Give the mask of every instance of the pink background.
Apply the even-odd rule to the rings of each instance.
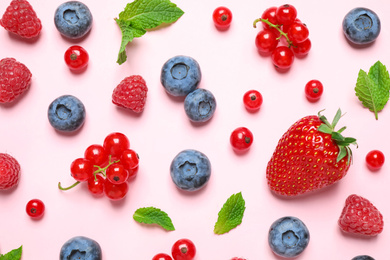
[[[84,0],[94,16],[92,31],[79,44],[89,52],[91,62],[83,74],[72,74],[63,61],[64,51],[74,43],[60,36],[53,23],[55,9],[64,1],[52,0],[30,1],[42,21],[43,29],[39,38],[33,42],[26,42],[0,29],[0,58],[13,57],[28,66],[33,75],[31,89],[12,106],[0,106],[0,152],[6,152],[16,157],[23,168],[19,186],[11,192],[0,192],[0,254],[23,245],[23,259],[57,260],[63,243],[73,236],[80,235],[91,237],[101,244],[104,259],[150,259],[159,252],[169,253],[173,243],[180,238],[190,238],[197,246],[197,259],[227,260],[237,255],[251,260],[262,259],[280,259],[271,252],[267,242],[267,232],[272,222],[281,216],[292,215],[304,220],[310,231],[311,241],[299,260],[351,259],[359,254],[367,254],[379,260],[389,259],[390,232],[387,225],[390,213],[388,184],[390,180],[388,161],[379,172],[370,172],[365,165],[365,156],[370,150],[378,149],[390,158],[389,135],[390,110],[387,104],[376,122],[374,114],[362,106],[355,95],[354,89],[359,70],[367,70],[378,60],[390,67],[389,3],[385,0],[364,1],[360,0],[328,1],[322,5],[317,1],[297,0],[289,2],[297,8],[299,18],[309,26],[312,50],[305,59],[296,59],[288,73],[280,73],[275,70],[269,57],[259,56],[253,42],[259,29],[252,28],[252,23],[268,7],[286,4],[280,1],[184,0],[174,1],[185,13],[176,23],[150,32],[134,40],[127,49],[128,61],[119,67],[116,61],[121,39],[120,31],[114,20],[126,5],[127,1],[102,1]],[[268,189],[265,176],[266,165],[279,139],[292,123],[304,116],[314,114],[323,109],[331,119],[339,107],[347,114],[340,120],[340,126],[347,125],[346,135],[357,138],[359,147],[353,148],[354,160],[347,176],[331,188],[296,199],[282,199],[275,196]],[[83,155],[85,148],[92,144],[102,143],[105,136],[114,131],[124,132],[141,158],[138,176],[130,185],[130,190],[125,200],[115,204],[104,197],[95,198],[81,185],[65,193],[57,189],[59,180],[65,187],[73,183],[69,170],[70,162]],[[173,98],[166,94],[159,80],[161,67],[165,61],[176,55],[190,55],[199,62],[203,75],[200,87],[212,91],[217,100],[217,109],[211,121],[201,125],[191,123],[185,114],[182,99]],[[347,196],[354,193],[367,198],[383,213],[385,224],[384,232],[375,238],[362,238],[343,234],[336,224]],[[176,154],[186,148],[196,149],[206,154],[212,163],[212,176],[207,186],[199,192],[188,194],[179,191],[170,179],[169,165]],[[349,10],[359,6],[367,7],[378,13],[382,23],[382,31],[374,44],[365,48],[355,48],[346,41],[341,28],[342,19]],[[47,121],[47,108],[51,101],[63,94],[72,94],[83,101],[87,112],[86,124],[75,134],[67,135],[56,132]],[[143,75],[149,89],[145,111],[138,115],[119,108],[111,103],[111,94],[116,85],[125,77],[134,74]],[[219,210],[229,196],[241,191],[246,202],[246,209],[242,224],[225,235],[214,235],[213,228]],[[131,219],[135,209],[153,205],[168,213],[177,229],[171,233],[156,226],[142,225]],[[240,156],[233,152],[229,142],[230,133],[239,126],[247,126],[254,133],[254,142],[249,152]],[[227,32],[217,31],[212,22],[212,11],[220,5],[228,6],[233,13],[233,23]],[[243,106],[242,96],[249,89],[258,89],[265,100],[258,113],[248,113]],[[319,79],[326,89],[319,103],[309,103],[304,96],[304,86],[310,79]],[[36,222],[25,214],[25,204],[34,197],[44,201],[46,208],[45,216]],[[1,0],[0,13],[4,12],[10,1]]]

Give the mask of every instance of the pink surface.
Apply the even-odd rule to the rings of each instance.
[[[264,259],[279,259],[271,251],[267,243],[267,233],[272,222],[281,216],[292,215],[304,220],[310,231],[312,241],[298,260],[350,259],[361,254],[367,254],[379,260],[389,259],[390,232],[387,225],[390,214],[388,183],[390,179],[388,162],[379,172],[370,172],[365,165],[365,156],[370,150],[378,149],[390,158],[389,135],[390,110],[387,104],[376,121],[373,113],[362,107],[353,91],[360,68],[366,71],[378,60],[390,67],[388,48],[390,44],[390,6],[386,0],[360,1],[352,0],[319,2],[298,0],[290,2],[297,8],[299,18],[309,26],[313,49],[305,59],[297,59],[288,73],[280,73],[275,70],[269,58],[258,55],[254,42],[258,29],[252,27],[253,20],[259,17],[266,8],[285,3],[269,1],[200,1],[178,0],[174,1],[185,13],[175,24],[152,31],[134,41],[127,49],[128,61],[120,66],[115,63],[121,40],[120,31],[114,20],[126,5],[126,1],[85,1],[94,16],[93,29],[80,43],[90,54],[90,64],[83,74],[72,74],[64,63],[63,53],[73,43],[60,36],[54,25],[54,11],[63,1],[30,1],[44,25],[39,39],[34,42],[23,41],[0,29],[0,58],[13,57],[30,67],[33,77],[31,89],[13,106],[0,106],[0,152],[6,152],[17,158],[22,168],[22,177],[17,188],[10,192],[0,192],[0,254],[23,245],[23,259],[58,259],[60,248],[65,241],[76,235],[88,236],[99,242],[103,251],[103,258],[110,260],[135,259],[150,259],[159,252],[170,253],[171,246],[177,240],[185,237],[191,239],[197,247],[197,260],[227,260],[237,255],[251,260]],[[340,120],[340,126],[347,125],[346,135],[356,137],[359,145],[358,149],[353,148],[354,160],[347,176],[331,188],[296,199],[282,199],[273,195],[268,189],[265,176],[266,165],[280,137],[292,123],[304,116],[314,114],[325,108],[325,114],[331,119],[339,107],[347,114]],[[115,131],[124,132],[130,139],[131,147],[139,153],[141,160],[138,176],[130,185],[130,190],[125,200],[115,204],[104,197],[95,198],[82,186],[66,192],[59,191],[56,184],[60,181],[65,186],[74,182],[68,171],[71,161],[82,156],[85,148],[93,143],[101,143],[106,135]],[[166,60],[178,54],[191,56],[199,62],[203,75],[200,87],[212,91],[217,100],[217,110],[210,122],[200,125],[192,124],[185,115],[182,100],[173,98],[166,94],[159,80],[161,67]],[[347,196],[354,193],[367,198],[383,213],[385,224],[384,232],[375,238],[360,238],[343,234],[337,226],[337,221]],[[186,148],[196,149],[206,154],[212,163],[212,175],[207,187],[193,194],[181,193],[170,180],[169,165],[176,154]],[[342,33],[341,22],[347,11],[359,6],[364,6],[376,11],[382,21],[382,31],[376,42],[367,48],[355,48],[348,43]],[[47,118],[47,108],[51,101],[63,94],[72,94],[82,100],[87,110],[86,122],[81,130],[71,135],[60,134],[51,127]],[[134,74],[143,75],[149,88],[146,108],[142,114],[137,115],[119,108],[111,103],[111,94],[116,85],[125,77]],[[241,191],[247,203],[242,225],[224,235],[214,235],[213,228],[219,210],[229,196]],[[168,213],[177,229],[171,233],[158,227],[142,225],[131,219],[135,209],[153,205]],[[234,153],[229,142],[230,133],[238,126],[248,127],[254,133],[254,142],[249,152],[240,156]],[[233,24],[227,32],[220,32],[215,29],[211,18],[213,10],[220,5],[227,5],[233,13]],[[242,96],[248,89],[258,89],[265,99],[258,113],[247,113],[242,102]],[[318,103],[309,103],[304,96],[304,86],[310,79],[318,79],[324,84],[324,94]],[[42,199],[46,206],[45,216],[36,222],[25,214],[25,205],[32,198]],[[2,14],[10,1],[2,0],[0,4]]]

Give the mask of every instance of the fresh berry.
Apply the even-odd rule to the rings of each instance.
[[[317,116],[313,115],[304,117],[293,124],[281,138],[270,160],[267,165],[266,174],[269,188],[277,194],[287,196],[294,196],[317,190],[328,186],[340,180],[346,175],[351,163],[352,152],[349,144],[356,144],[356,139],[349,137],[343,137],[341,134],[345,127],[336,132],[334,128],[341,117],[341,112],[339,109],[331,125],[328,121],[320,112]]]
[[[297,16],[297,11],[295,7],[291,5],[287,4],[284,5],[280,6],[279,6],[276,11],[275,16],[278,22],[278,24],[283,25],[287,25],[292,24],[295,20]]]
[[[308,54],[311,48],[311,41],[309,38],[304,41],[300,43],[296,44],[293,47],[292,45],[292,50],[294,54],[298,57],[302,57]]]
[[[351,260],[376,260],[372,257],[367,255],[360,255],[355,257]]]
[[[278,45],[279,41],[277,38],[278,38],[272,30],[268,29],[264,29],[258,33],[255,39],[255,44],[259,52],[265,54],[271,53],[275,50]]]
[[[20,165],[16,159],[10,155],[4,153],[0,153],[0,190],[7,190],[16,186],[19,182],[20,177],[21,173],[21,169]]]
[[[262,19],[267,20],[272,24],[278,24],[278,21],[276,17],[276,13],[277,7],[274,6],[274,7],[267,8],[263,13],[261,17]],[[262,22],[263,28],[266,29],[271,29],[275,34],[279,36],[279,35],[278,31],[274,28],[270,27],[268,23]]]
[[[72,177],[77,181],[82,182],[86,181],[91,177],[93,176],[94,168],[93,169],[93,164],[88,160],[84,158],[79,158],[77,159],[76,159],[71,163],[70,170]]]
[[[118,163],[115,163],[108,167],[106,171],[106,178],[111,182],[114,184],[121,184],[127,181],[129,176],[129,173],[122,164]]]
[[[82,47],[77,45],[73,45],[67,49],[64,55],[64,58],[65,62],[70,69],[74,71],[80,71],[86,68],[88,64],[89,59],[89,55],[87,51]]]
[[[77,1],[68,1],[63,3],[56,9],[54,18],[54,22],[57,29],[64,37],[72,39],[78,39],[84,36],[91,30],[93,19],[92,15],[89,9],[86,5],[81,2]]]
[[[125,150],[130,148],[130,142],[126,135],[122,133],[118,132],[113,132],[106,136],[105,140],[104,138],[103,146],[107,153],[112,156],[116,158],[120,158],[120,157]]]
[[[102,251],[99,243],[94,240],[87,237],[81,236],[77,236],[72,238],[65,242],[61,248],[59,260],[81,259],[86,260],[102,260]]]
[[[245,260],[247,259],[235,257],[230,260]]]
[[[93,165],[102,166],[106,165],[108,162],[109,156],[108,154],[102,145],[95,144],[93,145],[88,146],[84,153],[84,158],[90,161]]]
[[[319,100],[322,95],[323,91],[323,86],[321,82],[317,80],[310,80],[305,86],[305,94],[307,99],[311,102],[315,102]]]
[[[308,245],[310,240],[310,234],[308,229],[304,223],[299,219],[295,217],[287,216],[276,220],[271,226],[269,230],[268,239],[269,245],[274,253],[279,256],[287,258],[291,258],[296,257],[304,251]]]
[[[168,255],[164,253],[160,253],[156,255],[151,259],[154,260],[172,260],[172,258]]]
[[[294,45],[300,43],[304,42],[309,36],[309,31],[306,25],[300,22],[293,22],[292,24],[288,26],[288,30],[287,34],[289,38],[293,43]]]
[[[121,81],[119,85],[114,89],[112,96],[112,102],[117,106],[129,109],[137,113],[143,112],[146,101],[148,89],[145,81],[141,76],[137,75],[133,75],[128,77],[127,77]]]
[[[10,4],[3,15],[0,21],[0,25],[8,31],[18,35],[23,38],[32,38],[37,36],[41,33],[42,26],[41,22],[36,13],[33,9],[29,2],[25,0],[12,0]]]
[[[96,178],[95,176],[91,176],[88,180],[88,190],[94,195],[99,195],[103,194],[104,186],[104,181],[105,181],[104,177],[100,175],[96,175]]]
[[[338,221],[338,224],[342,231],[348,233],[359,234],[365,236],[375,236],[381,233],[383,230],[384,223],[382,214],[379,211],[369,200],[358,195],[352,194],[346,199],[344,207]]]
[[[201,80],[201,72],[200,67],[197,61],[191,57],[185,56],[179,55],[181,56],[175,56],[166,61],[163,66],[161,72],[160,80],[162,85],[165,89],[167,93],[173,96],[186,96],[197,88]]]
[[[45,209],[45,205],[44,204],[41,200],[37,199],[33,199],[29,201],[26,206],[26,213],[31,217],[37,219],[42,217],[44,213]]]
[[[381,28],[381,23],[379,18],[377,14],[373,11],[367,8],[359,7],[353,9],[346,14],[343,20],[342,26],[344,34],[349,41],[355,44],[359,45],[363,45],[368,44],[376,40],[379,35]]]
[[[275,67],[285,70],[285,69],[289,69],[292,65],[294,61],[294,54],[291,50],[291,49],[286,46],[279,46],[272,52],[271,57],[272,61]]]
[[[189,119],[194,122],[205,122],[211,119],[214,114],[216,107],[216,101],[214,96],[209,90],[203,89],[197,89],[187,95],[184,101],[184,109]]]
[[[380,169],[383,165],[385,161],[385,157],[383,153],[381,151],[377,150],[371,150],[366,156],[366,163],[369,169],[373,171],[376,171]]]
[[[226,7],[222,6],[217,8],[216,8],[213,13],[213,18],[214,24],[218,30],[226,30],[229,28],[232,21],[232,14],[231,10]]]
[[[187,239],[183,238],[185,239],[180,239],[173,244],[172,248],[171,253],[174,260],[191,260],[195,258],[196,252],[196,248],[194,244],[191,240]]]
[[[8,103],[13,101],[19,96],[29,89],[31,84],[31,79],[32,75],[28,68],[23,64],[17,61],[13,58],[5,58],[0,61],[0,103]]]
[[[133,150],[131,149],[127,149],[123,151],[121,156],[120,158],[120,162],[124,167],[127,170],[135,169],[139,164],[139,157],[137,153]]]
[[[105,179],[104,184],[104,193],[110,200],[117,201],[123,199],[126,195],[128,191],[128,183],[126,182],[119,184],[114,184],[110,181],[107,179]]]
[[[243,99],[244,105],[248,111],[253,112],[259,110],[263,102],[263,98],[260,92],[256,90],[249,90],[244,94]]]
[[[50,123],[52,127],[59,131],[66,132],[73,132],[81,128],[85,121],[86,113],[84,105],[79,99],[74,96],[70,95],[64,95],[57,98],[49,105],[48,112],[48,118]]]
[[[189,191],[196,191],[204,187],[209,180],[211,175],[211,164],[207,156],[201,152],[192,149],[182,150],[179,154],[178,153],[172,161],[170,167],[170,173],[172,180],[177,187],[182,190]]]
[[[252,144],[253,140],[253,135],[251,131],[248,128],[244,127],[239,127],[234,130],[231,134],[230,138],[230,142],[234,150],[239,151],[245,151],[249,149]]]

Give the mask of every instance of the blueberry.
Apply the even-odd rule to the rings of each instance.
[[[360,255],[355,257],[351,260],[376,260],[370,256],[366,255]]]
[[[191,121],[196,122],[205,122],[209,120],[213,115],[215,111],[216,107],[216,101],[214,95],[210,91],[203,89],[196,89],[196,90],[187,95],[184,101],[184,108],[187,115]]]
[[[274,253],[282,257],[289,258],[295,257],[302,253],[307,246],[310,239],[310,235],[308,230],[304,223],[299,219],[295,217],[287,216],[288,217],[283,217],[275,221],[271,226],[269,230],[268,241],[271,248]]]
[[[77,98],[71,95],[64,95],[57,98],[49,105],[48,112],[48,118],[51,125],[57,130],[66,132],[70,132],[78,130],[83,124],[85,120],[86,115],[85,108],[82,102]]]
[[[87,237],[81,236],[77,236],[70,239],[66,242],[63,245],[60,252],[60,260],[102,260],[102,253],[100,245],[94,240]]]
[[[379,34],[381,29],[381,25],[380,20],[376,13],[369,9],[360,7],[359,8],[355,8],[348,12],[344,18],[342,23],[343,31],[348,40],[355,44],[360,45],[367,44],[373,42],[377,38]]]
[[[58,31],[64,36],[71,39],[77,39],[82,37],[87,34],[90,30],[92,26],[93,17],[88,7],[84,4],[78,1],[69,1],[63,3],[56,9],[54,19],[55,25]]]
[[[180,151],[173,160],[170,166],[170,171],[171,177],[173,181],[179,189],[187,191],[194,191],[198,190],[204,186],[208,181],[210,177],[211,173],[211,165],[208,157],[204,154],[198,151],[190,149]]]
[[[197,88],[201,79],[201,72],[200,67],[197,61],[191,57],[185,56],[176,56],[166,61],[162,68],[161,73],[160,81],[163,86],[168,93],[174,96],[185,96]]]

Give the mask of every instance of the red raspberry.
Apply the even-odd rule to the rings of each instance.
[[[338,221],[339,226],[344,232],[351,233],[359,234],[367,236],[375,236],[382,232],[384,224],[382,215],[379,211],[371,202],[364,198],[360,196],[354,194],[349,196],[346,200],[345,205],[343,209],[340,217]]]
[[[0,190],[6,190],[11,188],[18,184],[20,176],[20,166],[16,159],[13,157],[9,155],[4,153],[0,153]]]
[[[31,81],[31,77],[32,75],[28,68],[23,64],[19,62],[12,58],[5,58],[0,61],[0,103],[8,103],[13,101],[20,95],[30,88]]]
[[[38,36],[42,28],[41,22],[29,2],[25,0],[12,0],[10,4],[3,15],[2,19],[0,21],[0,25],[4,27],[8,31],[16,34],[24,38],[32,38]]]
[[[143,111],[145,105],[147,94],[148,89],[144,80],[141,76],[137,75],[133,75],[125,78],[120,83],[114,90],[112,96],[112,102],[116,105],[133,110],[135,112],[139,113]]]

